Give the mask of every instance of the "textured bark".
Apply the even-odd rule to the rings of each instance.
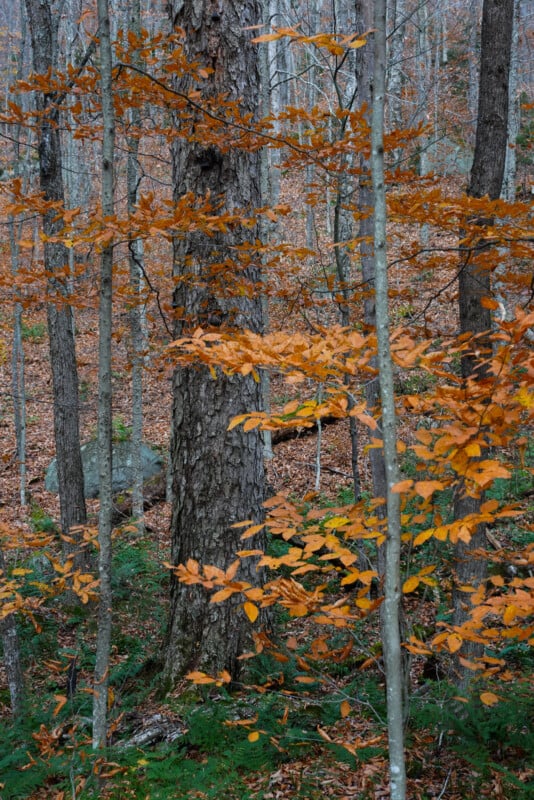
[[[111,539],[113,506],[112,497],[112,386],[111,375],[112,363],[111,342],[112,328],[113,244],[108,244],[103,248],[101,258],[99,305],[98,436],[99,460],[99,495],[100,503],[98,532],[99,558],[98,562],[100,586],[94,678],[93,717],[93,749],[106,746],[107,726],[107,703],[111,641],[112,611],[111,568],[112,552]],[[102,156],[102,179],[101,192],[103,217],[111,217],[114,212],[114,152],[115,130],[112,78],[112,55],[110,37],[110,20],[107,0],[97,0],[100,46],[100,75],[103,127]]]
[[[374,201],[369,162],[362,155],[361,160],[361,172],[359,185],[358,208],[360,216],[359,236],[361,237],[360,254],[363,280],[366,286],[364,305],[364,321],[366,330],[370,332],[376,329],[377,320],[375,296],[375,264],[373,243],[374,229]],[[374,46],[370,45],[358,50],[358,103],[367,105],[369,123],[373,98]],[[384,455],[383,449],[376,447],[369,451],[373,491],[373,497],[386,499],[387,489]],[[365,383],[365,396],[368,409],[378,419],[379,427],[373,434],[374,438],[382,438],[380,419],[380,383],[378,375]],[[371,30],[374,25],[372,0],[357,0],[356,9],[364,30]],[[382,578],[385,570],[385,555],[384,548],[380,547],[377,554],[378,571]],[[381,517],[385,516],[385,505],[376,510]],[[376,368],[376,359],[372,363]]]
[[[131,380],[132,414],[132,470],[133,474],[132,491],[132,509],[139,535],[144,532],[143,476],[141,452],[143,441],[143,376],[146,350],[147,346],[145,332],[142,290],[143,286],[143,257],[142,240],[129,237],[129,264],[131,297],[130,320],[132,370]],[[137,203],[141,176],[138,154],[139,150],[139,137],[135,134],[141,129],[141,110],[135,106],[130,112],[130,120],[134,135],[128,137],[127,181],[128,187],[128,215],[133,214]],[[139,38],[141,34],[141,7],[140,0],[128,0],[128,29]],[[141,66],[139,55],[133,54],[134,65]]]
[[[50,358],[54,400],[54,428],[58,474],[61,526],[64,535],[73,527],[86,524],[86,514],[82,462],[80,453],[78,380],[72,312],[68,299],[65,268],[68,263],[68,250],[59,242],[49,241],[49,237],[55,237],[63,226],[56,209],[43,214],[43,231],[45,235],[44,256],[45,267],[49,274],[60,273],[61,277],[51,277],[48,288],[49,300],[47,307]],[[37,96],[37,106],[42,115],[38,133],[40,178],[40,187],[46,200],[64,205],[64,192],[60,135],[57,120],[58,113],[54,105],[55,96],[51,93],[39,92]],[[57,26],[60,19],[53,16],[53,3],[42,0],[25,0],[32,42],[34,71],[39,74],[53,72],[56,62]],[[83,552],[76,557],[76,566],[84,567]]]
[[[468,191],[469,196],[480,198],[487,195],[491,199],[499,199],[503,181],[507,142],[508,92],[512,39],[514,0],[484,0],[481,37],[481,59],[478,116],[474,159]],[[469,403],[470,379],[484,380],[484,367],[481,361],[492,351],[489,336],[479,336],[490,332],[492,323],[490,310],[482,306],[482,298],[491,296],[491,276],[475,255],[471,260],[465,259],[459,279],[460,332],[478,334],[477,351],[466,354],[462,359],[462,373],[466,383],[466,401]],[[459,588],[464,585],[477,587],[487,577],[487,564],[483,559],[473,556],[473,551],[486,546],[485,526],[478,526],[469,543],[459,542],[455,549],[455,566],[456,580],[453,594],[454,624],[461,625],[468,618],[470,606],[468,595]],[[455,519],[460,519],[479,510],[482,499],[467,496],[460,485],[454,508]],[[460,654],[470,659],[482,653],[481,645],[466,642]],[[466,687],[470,673],[459,665],[459,684]],[[480,225],[489,224],[491,220],[477,220]]]
[[[380,392],[382,411],[383,448],[387,488],[386,497],[387,519],[385,579],[385,595],[381,616],[386,682],[390,792],[391,800],[406,800],[406,777],[404,747],[404,717],[403,700],[404,686],[400,628],[401,587],[400,566],[401,542],[400,495],[392,489],[399,480],[393,371],[390,347],[387,256],[386,243],[386,200],[384,170],[384,115],[386,60],[386,0],[374,0],[374,58],[371,145],[371,161],[374,204],[374,241],[377,355],[380,378]]]
[[[20,646],[15,614],[11,613],[6,616],[0,616],[0,635],[2,643],[4,665],[10,696],[12,717],[19,719],[23,711],[24,695],[24,683],[20,652]],[[3,552],[0,548],[0,573],[5,573],[6,567]]]
[[[193,557],[202,563],[228,567],[241,546],[239,529],[232,529],[232,524],[243,519],[261,519],[264,484],[261,436],[256,432],[244,433],[240,426],[228,432],[227,426],[234,415],[261,408],[260,387],[249,377],[219,375],[214,380],[206,369],[178,368],[174,376],[173,430],[171,449],[173,481],[172,564],[182,563]],[[257,291],[237,297],[230,296],[225,279],[239,269],[240,281],[259,286],[259,268],[253,263],[236,264],[235,244],[254,240],[255,231],[235,227],[229,232],[210,237],[200,233],[188,234],[174,241],[174,273],[178,282],[174,298],[177,335],[199,324],[262,330],[261,299]],[[256,0],[220,4],[203,0],[186,0],[174,3],[173,23],[185,30],[187,57],[208,63],[214,71],[202,86],[211,96],[229,92],[230,99],[239,99],[242,113],[256,112],[259,89],[257,52],[250,43],[251,32],[245,29],[261,20],[261,10]],[[238,675],[238,658],[246,644],[251,626],[239,606],[239,600],[213,605],[205,589],[180,584],[174,577],[171,583],[171,605],[166,644],[166,679],[170,685],[194,667],[213,672],[226,668],[234,676]],[[213,147],[205,148],[201,142],[181,140],[175,143],[173,155],[175,194],[177,199],[186,192],[223,198],[226,210],[251,210],[260,204],[260,155],[233,148],[224,153]],[[239,576],[253,582],[259,579],[250,559],[245,560]],[[213,264],[227,263],[222,273],[215,275]],[[182,80],[179,89],[188,92],[193,86]]]

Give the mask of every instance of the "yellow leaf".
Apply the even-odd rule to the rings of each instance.
[[[480,699],[483,704],[487,706],[493,706],[499,702],[500,698],[492,692],[484,692],[480,694]]]
[[[366,45],[367,41],[366,39],[357,39],[353,41],[348,45],[349,48],[354,49],[360,48],[365,45]]]
[[[260,425],[261,424],[261,420],[257,418],[250,418],[244,423],[243,428],[243,432],[247,432],[254,429]]]
[[[254,731],[250,733],[249,733],[247,739],[248,737],[248,741],[252,743],[258,741],[260,737],[260,733],[258,731]]]
[[[346,700],[345,700],[341,703],[340,707],[340,711],[341,715],[342,718],[346,718],[350,713],[351,709],[350,703]]]
[[[479,457],[481,454],[481,449],[479,443],[473,442],[466,446],[465,450],[466,454],[470,457]]]
[[[336,516],[331,518],[324,523],[324,527],[328,529],[334,529],[346,524],[350,522],[349,518],[342,516]]]
[[[434,529],[428,529],[423,531],[416,536],[413,542],[413,546],[418,546],[426,541],[431,538],[434,532]]]
[[[263,524],[258,524],[250,527],[241,535],[241,539],[245,539],[249,538],[253,536],[264,528],[266,526]]]
[[[403,585],[402,589],[403,593],[409,593],[415,590],[419,584],[420,580],[418,576],[412,576],[406,580]]]
[[[527,388],[524,386],[521,387],[516,396],[517,399],[522,406],[528,409],[534,407],[534,392],[529,392]]]
[[[507,606],[503,614],[503,621],[507,626],[514,620],[518,612],[518,608],[513,604]]]
[[[253,623],[255,622],[259,614],[259,611],[256,605],[248,601],[243,604],[244,610],[249,620]]]
[[[16,568],[12,570],[11,574],[14,576],[23,576],[28,574],[32,574],[33,571],[30,569],[18,568]]]

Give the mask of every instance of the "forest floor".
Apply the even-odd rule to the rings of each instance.
[[[297,647],[284,661],[264,654],[250,671],[252,688],[229,696],[222,690],[177,691],[162,699],[158,693],[157,670],[166,617],[168,578],[162,565],[170,556],[170,507],[164,500],[146,512],[146,533],[141,542],[132,531],[116,534],[115,629],[112,662],[114,692],[111,711],[115,747],[97,791],[83,767],[90,702],[95,606],[90,603],[81,616],[52,597],[38,617],[43,633],[36,637],[30,622],[21,626],[28,687],[48,714],[31,714],[42,726],[28,732],[28,750],[0,778],[0,799],[20,797],[42,800],[72,798],[254,798],[258,800],[381,799],[389,797],[384,720],[384,684],[380,656],[378,614],[368,628],[357,632],[352,653],[317,671],[313,685],[299,683],[298,647],[318,636],[304,620],[283,618],[278,622]],[[412,701],[407,741],[409,798],[447,800],[485,797],[526,799],[534,778],[533,764],[521,741],[529,732],[528,716],[516,712],[529,685],[532,660],[522,649],[514,654],[508,697],[501,710],[472,707],[460,721],[443,666],[415,657],[411,667]],[[9,359],[0,360],[0,494],[1,530],[31,533],[59,516],[57,498],[44,489],[44,474],[54,454],[52,407],[45,309],[28,310],[24,323],[27,407],[27,507],[20,507]],[[318,473],[318,436],[307,432],[276,445],[267,469],[271,491],[300,499],[314,491],[320,503],[334,506],[351,503],[352,481],[350,439],[346,420],[322,427]],[[166,339],[156,316],[150,323],[154,356],[147,370],[144,391],[144,439],[164,453],[168,451],[171,411],[171,365],[158,355]],[[97,392],[96,311],[89,307],[76,312],[81,408],[82,442],[95,437]],[[394,322],[418,318],[450,276],[449,272],[427,274],[405,262],[392,270]],[[127,335],[121,336],[124,319],[118,317],[114,350],[114,419],[118,431],[127,431],[131,419]],[[408,602],[407,614],[423,629],[432,627],[443,600],[436,591],[423,593]],[[432,326],[437,336],[451,336],[457,326],[452,290],[432,304]],[[54,709],[64,692],[68,664],[77,656],[78,696],[54,716]],[[281,408],[296,390],[274,375],[271,388],[272,407]],[[314,321],[327,326],[338,318],[336,304],[324,301],[313,308]],[[10,728],[6,677],[0,667],[0,723]],[[398,393],[417,393],[422,376],[396,374]],[[288,326],[284,306],[271,304],[271,327]],[[409,443],[413,440],[414,422],[408,414],[400,418],[400,436]],[[289,324],[295,329],[306,328],[310,320],[297,309]],[[369,489],[370,479],[366,458],[360,458],[362,489]],[[1,336],[8,346],[10,319],[3,314]],[[10,563],[26,563],[27,553],[10,551]],[[94,521],[99,502],[91,499],[87,505]],[[20,732],[5,740],[21,746]],[[294,233],[288,221],[283,235],[290,239]],[[288,188],[286,202],[300,202]],[[344,648],[343,635],[336,638],[339,652]],[[179,744],[187,728],[186,748]],[[130,740],[138,746],[119,749]],[[362,448],[369,435],[362,430]],[[158,732],[150,741],[150,727]]]

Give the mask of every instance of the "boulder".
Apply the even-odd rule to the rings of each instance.
[[[113,442],[113,468],[112,477],[113,493],[116,494],[131,488],[133,479],[132,468],[131,440]],[[98,446],[97,440],[92,440],[81,447],[82,460],[84,475],[85,497],[90,498],[98,497],[99,489]],[[164,461],[161,454],[146,444],[142,444],[141,459],[144,481],[162,473],[164,469]],[[52,493],[58,494],[57,464],[55,459],[50,463],[45,476],[45,488]]]

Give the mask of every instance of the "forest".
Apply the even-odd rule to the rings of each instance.
[[[525,0],[0,0],[0,430],[0,800],[387,800],[526,800],[534,794],[534,271],[534,1]]]

